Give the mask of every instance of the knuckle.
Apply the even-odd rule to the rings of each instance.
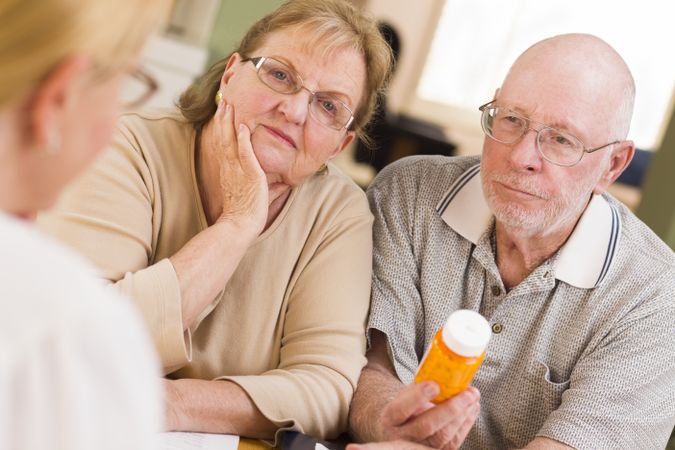
[[[399,425],[403,420],[401,420],[399,411],[397,408],[393,408],[391,403],[384,408],[380,417],[380,420],[384,425],[391,426]]]
[[[412,436],[416,440],[424,440],[433,435],[435,431],[431,423],[427,421],[419,421],[416,423],[414,423],[410,429]]]
[[[442,429],[433,434],[428,440],[432,447],[437,448],[443,448],[445,449],[448,444],[452,442],[453,435],[445,429]]]

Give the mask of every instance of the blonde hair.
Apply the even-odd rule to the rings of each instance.
[[[148,36],[166,17],[171,4],[169,0],[3,0],[0,3],[0,90],[0,105],[5,104],[36,87],[47,74],[69,55],[78,54],[90,57],[98,75],[104,75],[123,66],[137,53]]]
[[[328,53],[336,49],[349,48],[356,50],[364,57],[366,78],[361,100],[354,114],[355,120],[351,126],[359,138],[368,144],[369,140],[364,130],[373,113],[379,95],[384,89],[391,71],[392,59],[391,49],[382,36],[374,19],[365,15],[345,0],[288,0],[276,10],[253,24],[242,40],[236,51],[245,57],[256,56],[251,54],[263,45],[270,33],[291,27],[299,27],[308,31],[312,36],[312,42],[320,42],[324,52]],[[181,95],[178,104],[184,117],[199,131],[211,118],[216,110],[214,98],[219,88],[220,81],[228,61],[229,57],[216,62]]]

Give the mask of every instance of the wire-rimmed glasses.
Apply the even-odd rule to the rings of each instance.
[[[320,123],[335,130],[347,129],[352,123],[354,119],[353,113],[347,105],[330,93],[315,92],[304,86],[303,81],[299,74],[286,64],[273,58],[260,56],[242,59],[245,62],[250,61],[254,66],[261,82],[276,92],[291,95],[296,93],[303,89],[307,90],[310,94],[309,103],[309,113]]]
[[[486,135],[498,142],[509,145],[516,143],[521,139],[531,130],[536,131],[536,147],[540,155],[549,162],[561,166],[569,167],[577,164],[582,158],[585,153],[591,153],[621,142],[617,140],[595,148],[588,149],[578,138],[571,134],[542,123],[536,122],[508,108],[494,105],[495,100],[478,107],[482,113],[481,126]],[[538,129],[532,128],[532,123],[542,126]]]

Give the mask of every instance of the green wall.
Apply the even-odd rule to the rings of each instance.
[[[282,2],[282,0],[251,0],[247,1],[237,0],[222,0],[221,6],[215,24],[214,29],[209,44],[209,65],[217,60],[229,55],[236,47],[243,36],[250,26],[257,20],[278,7]]]
[[[675,108],[672,108],[670,119],[663,137],[660,149],[653,156],[643,185],[641,201],[637,209],[637,215],[675,251]]]

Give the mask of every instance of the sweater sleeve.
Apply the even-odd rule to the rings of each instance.
[[[161,222],[161,202],[158,201],[151,171],[132,132],[122,127],[116,134],[112,146],[82,175],[65,191],[56,207],[48,213],[40,215],[38,222],[42,230],[74,248],[97,266],[102,276],[111,283],[111,288],[133,299],[147,323],[165,371],[170,371],[188,362],[190,358],[189,333],[183,331],[181,311],[180,288],[176,274],[169,260],[165,258],[151,265],[153,248]]]
[[[351,207],[351,212],[342,211],[342,219],[320,236],[310,237],[305,246],[317,248],[311,255],[303,255],[297,263],[305,266],[291,285],[291,292],[286,313],[278,368],[255,376],[232,376],[219,378],[235,382],[245,390],[265,417],[280,427],[280,431],[293,429],[315,436],[333,438],[346,429],[349,407],[361,370],[365,363],[365,323],[369,304],[372,250],[372,218],[363,194],[359,192],[360,198]]]

